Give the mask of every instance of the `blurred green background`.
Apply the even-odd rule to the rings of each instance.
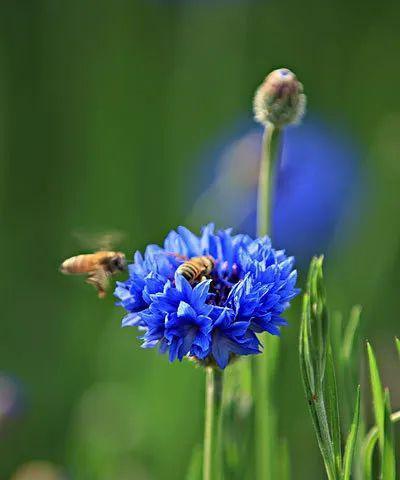
[[[20,464],[37,458],[65,466],[73,479],[167,480],[184,478],[191,451],[202,438],[203,375],[188,363],[170,365],[165,357],[139,348],[135,330],[119,328],[122,312],[113,306],[112,296],[101,302],[81,280],[61,276],[57,271],[60,260],[80,250],[70,232],[80,228],[89,231],[116,229],[128,232],[121,249],[130,252],[161,241],[168,231],[184,221],[194,201],[191,189],[200,151],[238,117],[250,115],[253,92],[269,70],[285,65],[293,69],[305,86],[310,108],[346,129],[364,147],[363,174],[373,179],[352,239],[330,253],[326,266],[330,306],[347,312],[354,302],[364,305],[362,330],[376,348],[385,383],[391,387],[393,409],[400,408],[399,368],[392,339],[399,334],[400,226],[399,203],[400,159],[399,30],[400,3],[388,1],[244,1],[236,0],[160,1],[4,0],[0,6],[0,191],[2,269],[1,288],[0,370],[19,379],[25,390],[25,413],[9,424],[0,437],[0,479],[8,479]],[[282,412],[281,431],[289,440],[294,479],[322,478],[320,461],[301,385],[297,357],[298,314],[300,303],[297,299],[289,317],[291,325],[282,335],[282,360],[279,402]]]

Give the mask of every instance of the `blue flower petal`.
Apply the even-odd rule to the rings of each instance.
[[[288,323],[281,317],[299,291],[296,287],[297,273],[294,269],[294,259],[281,250],[274,250],[268,237],[254,239],[244,234],[233,235],[230,229],[216,232],[212,223],[204,227],[199,238],[183,226],[169,233],[162,247],[149,244],[143,256],[136,251],[133,264],[128,267],[129,277],[125,282],[117,282],[115,292],[118,302],[128,313],[123,320],[123,326],[136,326],[142,333],[141,337],[143,349],[158,347],[161,353],[168,353],[170,361],[181,360],[187,355],[196,357],[200,360],[213,359],[220,368],[225,368],[233,356],[256,354],[260,352],[260,343],[257,334],[265,331],[279,336],[281,327]],[[215,261],[215,267],[208,280],[191,283],[175,271],[184,260],[199,255],[211,255]]]

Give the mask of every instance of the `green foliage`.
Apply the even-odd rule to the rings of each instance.
[[[342,454],[341,421],[339,407],[339,399],[333,352],[330,343],[328,316],[322,270],[323,257],[318,257],[311,261],[306,291],[304,296],[299,348],[302,377],[308,403],[319,447],[322,455],[329,480],[339,479],[344,480],[350,478],[360,420],[360,389],[358,388],[353,418],[345,448],[344,459]],[[359,309],[353,310],[352,319],[345,332],[345,340],[339,356],[339,367],[342,373],[351,362],[355,333],[359,319]],[[336,332],[337,347],[340,343],[339,339],[342,329],[338,328]]]
[[[340,471],[342,462],[341,443],[341,433],[339,407],[338,392],[335,372],[335,368],[331,346],[329,344],[328,349],[325,377],[325,391],[326,407],[328,415],[328,421],[332,438],[334,452],[337,471]]]
[[[290,455],[288,443],[286,439],[282,439],[280,443],[279,448],[279,452],[278,459],[279,457],[278,468],[278,474],[277,478],[281,480],[290,480],[291,476],[290,459]]]
[[[356,443],[360,420],[360,386],[358,386],[353,419],[348,436],[346,443],[343,463],[343,467],[342,480],[349,480],[351,473],[352,465]]]
[[[360,317],[362,309],[358,304],[351,309],[349,320],[346,326],[343,341],[342,353],[341,358],[345,368],[349,367],[354,359],[353,355],[355,344],[355,339],[356,335],[359,325],[360,321]]]
[[[396,345],[399,356],[400,358],[400,339],[396,337],[395,340]]]
[[[324,399],[323,380],[324,380],[327,346],[328,319],[326,305],[325,292],[323,286],[322,264],[323,257],[311,260],[306,292],[304,295],[299,348],[301,372],[307,400],[319,446],[324,462],[328,478],[332,480],[339,478],[339,472],[336,461],[332,438],[332,432],[330,428],[328,418],[333,419],[337,414],[331,410],[334,402],[330,402],[328,413]],[[328,381],[330,388],[336,389],[335,382]]]
[[[203,454],[203,450],[201,445],[197,445],[193,450],[185,480],[202,480],[202,468]]]
[[[244,478],[254,478],[254,462],[249,462],[249,452],[251,452],[253,402],[251,390],[252,384],[251,358],[241,358],[227,369],[224,374],[225,378],[223,400],[223,439],[222,443],[223,447],[224,473],[229,480],[241,480]]]
[[[395,445],[393,430],[393,426],[391,420],[391,410],[389,390],[385,388],[384,401],[384,449],[383,453],[382,476],[382,480],[395,480],[396,474]]]
[[[367,343],[368,358],[370,373],[370,379],[372,395],[376,426],[370,430],[364,441],[364,473],[366,480],[373,479],[373,454],[375,445],[378,440],[380,455],[380,477],[384,480],[392,480],[396,478],[395,444],[392,424],[397,421],[399,417],[398,413],[392,414],[391,410],[389,390],[383,388],[375,355],[371,345]]]
[[[363,444],[363,480],[372,480],[373,476],[373,455],[374,449],[378,439],[378,430],[375,425],[368,433],[365,438]],[[391,422],[394,424],[400,421],[400,410],[391,414],[390,417]],[[385,417],[386,421],[387,423],[387,417]]]
[[[367,341],[367,346],[368,358],[370,373],[370,379],[373,402],[373,406],[374,410],[375,420],[378,430],[378,435],[381,459],[382,459],[383,455],[384,445],[384,424],[385,408],[382,384],[380,378],[379,372],[374,352],[370,344]]]

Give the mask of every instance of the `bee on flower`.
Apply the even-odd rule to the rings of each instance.
[[[161,353],[168,353],[170,361],[190,356],[204,365],[213,365],[224,369],[234,357],[261,353],[261,345],[257,335],[262,332],[279,335],[280,327],[288,323],[281,316],[299,291],[295,286],[297,277],[293,257],[289,257],[281,250],[274,250],[268,237],[254,239],[244,234],[233,235],[230,229],[215,232],[213,225],[206,225],[198,237],[183,226],[169,233],[162,247],[155,245],[148,246],[143,257],[139,252],[135,253],[133,263],[129,265],[129,279],[116,285],[115,296],[119,299],[118,304],[128,311],[121,325],[139,327],[144,348],[158,347]],[[182,273],[182,267],[188,260],[200,258],[212,259],[202,273],[190,281]]]

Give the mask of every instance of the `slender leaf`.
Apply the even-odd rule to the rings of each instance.
[[[280,443],[279,448],[278,476],[279,480],[291,480],[290,469],[290,460],[289,449],[287,439],[282,439]]]
[[[342,351],[344,359],[349,359],[352,357],[352,353],[354,348],[354,343],[355,335],[359,325],[361,312],[361,306],[357,305],[352,308],[348,324],[346,326],[344,334]]]
[[[303,298],[303,307],[302,320],[300,330],[300,341],[299,345],[300,361],[301,368],[304,381],[306,382],[310,391],[312,392],[311,395],[315,394],[315,376],[313,362],[310,349],[310,334],[309,330],[310,322],[310,302],[309,295],[305,294]]]
[[[330,318],[329,327],[329,334],[333,353],[335,360],[335,362],[338,366],[339,371],[341,367],[340,364],[342,355],[343,341],[343,317],[341,313],[342,312],[334,311]]]
[[[327,359],[325,377],[325,389],[326,407],[329,426],[333,444],[337,472],[341,471],[342,464],[341,441],[341,435],[339,411],[338,393],[336,381],[335,368],[333,358],[332,350],[330,345],[328,345]]]
[[[193,449],[190,461],[188,470],[186,476],[186,480],[202,480],[202,448],[200,444]]]
[[[371,346],[367,341],[367,348],[369,365],[370,373],[370,379],[372,392],[375,420],[378,430],[378,437],[381,455],[381,459],[383,458],[384,440],[384,422],[385,410],[382,385],[376,360],[375,355]]]
[[[343,469],[342,480],[350,480],[352,465],[356,443],[360,419],[360,386],[358,386],[353,419],[347,439],[346,444],[343,463]]]
[[[391,420],[391,410],[389,390],[385,388],[385,395],[384,399],[385,403],[384,426],[384,450],[383,454],[382,475],[382,480],[395,480],[396,474],[396,469],[395,450],[393,428]]]
[[[363,440],[366,434],[366,429],[364,416],[363,411],[364,410],[362,401],[360,404],[359,422],[354,454],[352,466],[352,477],[355,480],[364,480],[363,469],[364,469],[363,456]]]
[[[400,358],[400,339],[396,337],[395,340],[396,345],[399,356]]]
[[[373,454],[376,443],[378,439],[378,430],[375,425],[368,433],[365,438],[363,444],[364,471],[364,475],[363,480],[372,480],[372,464]],[[390,416],[391,421],[393,424],[400,421],[400,411],[397,411]]]
[[[343,425],[346,430],[350,428],[353,414],[352,407],[354,400],[354,391],[357,387],[359,380],[359,371],[360,363],[358,346],[357,335],[356,336],[360,320],[361,306],[354,306],[351,310],[349,318],[344,331],[340,353],[341,365],[342,370],[339,371],[340,388],[340,393],[342,394],[343,406],[342,416],[344,421]]]
[[[311,353],[314,360],[314,366],[316,377],[316,381],[321,387],[324,377],[327,348],[328,326],[328,317],[322,267],[324,257],[320,257],[314,257],[311,263],[310,268],[308,282],[308,292],[310,299],[310,323],[308,327],[310,332],[310,339],[312,347]]]
[[[376,443],[378,439],[378,430],[375,426],[368,434],[364,442],[364,449],[363,447],[364,455],[363,453],[364,459],[364,480],[372,480],[373,470],[373,454]]]

